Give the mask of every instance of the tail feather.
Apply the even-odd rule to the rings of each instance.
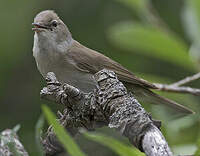
[[[190,109],[180,104],[179,104],[176,102],[161,96],[155,93],[148,89],[140,87],[134,86],[136,87],[131,87],[131,90],[129,86],[128,89],[129,91],[129,88],[132,92],[133,90],[133,95],[135,95],[136,99],[138,99],[140,101],[147,103],[155,104],[159,104],[168,106],[172,108],[178,112],[186,114],[190,114],[195,112]]]
[[[150,98],[151,101],[152,99],[152,103],[158,104],[162,104],[170,107],[175,109],[177,111],[181,113],[189,114],[193,114],[194,112],[190,109],[172,100],[166,98],[154,93],[151,91],[151,95],[149,96],[152,96],[148,98]]]

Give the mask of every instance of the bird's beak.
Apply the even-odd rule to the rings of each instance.
[[[32,30],[37,32],[41,31],[45,29],[49,29],[50,28],[40,23],[33,23],[31,24],[35,27],[33,28],[32,29]]]

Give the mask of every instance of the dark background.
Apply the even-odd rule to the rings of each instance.
[[[34,33],[31,29],[34,16],[39,12],[43,10],[50,9],[55,10],[67,25],[72,33],[74,38],[83,44],[91,48],[99,51],[119,62],[137,75],[142,75],[145,79],[155,82],[159,81],[164,83],[173,82],[199,71],[198,70],[198,64],[192,65],[194,69],[189,69],[152,56],[150,51],[150,55],[146,55],[135,50],[128,50],[115,44],[109,37],[109,30],[115,25],[124,21],[135,21],[139,22],[143,25],[149,25],[141,20],[140,13],[121,3],[116,0],[36,0],[19,0],[15,1],[7,0],[1,0],[0,9],[0,44],[0,131],[7,128],[11,128],[18,124],[22,125],[19,134],[21,140],[25,147],[31,155],[37,155],[34,138],[35,124],[41,113],[40,104],[46,104],[55,109],[55,104],[41,100],[39,94],[40,90],[45,84],[43,79],[38,71],[32,54],[33,38]],[[163,132],[170,145],[176,153],[189,154],[195,152],[195,145],[199,129],[199,122],[198,115],[192,115],[182,118],[173,118],[164,112],[164,108],[156,108],[151,111],[157,119],[162,119],[163,123]],[[182,11],[187,2],[182,0],[169,0],[167,1],[153,0],[152,3],[154,7],[158,12],[160,17],[167,25],[171,31],[184,41],[188,51],[193,42],[186,32],[182,18]],[[105,147],[94,143],[79,136],[78,138],[80,146],[89,155],[117,155]],[[173,99],[188,106],[194,110],[199,111],[199,98],[190,95],[170,94],[164,94]],[[125,138],[120,137],[111,130],[105,129],[101,129],[100,131],[129,143]],[[188,84],[193,87],[200,88],[200,81]],[[173,54],[176,55],[176,50]]]

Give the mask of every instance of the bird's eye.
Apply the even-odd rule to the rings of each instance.
[[[57,25],[57,21],[55,20],[53,20],[51,24],[52,24],[52,26],[56,27]]]

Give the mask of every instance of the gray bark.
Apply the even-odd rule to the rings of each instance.
[[[19,140],[19,139],[15,131],[10,129],[7,129],[3,131],[0,134],[0,156],[28,156],[28,154],[25,149],[24,147]]]

